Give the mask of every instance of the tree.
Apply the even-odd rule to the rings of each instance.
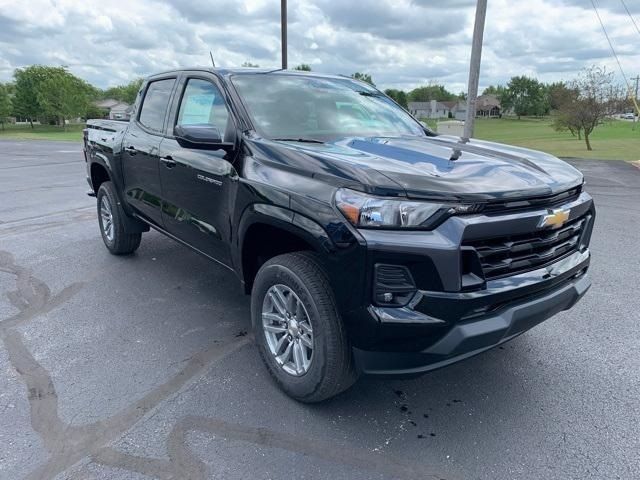
[[[575,97],[572,98],[568,96],[562,99],[563,103],[559,105],[553,124],[555,130],[561,132],[568,131],[580,141],[582,138],[582,126],[577,117],[577,111],[573,108],[577,106],[578,95],[576,92]]]
[[[15,84],[11,82],[6,82],[8,83],[4,83],[4,86],[5,90],[11,99],[15,94]]]
[[[549,112],[549,106],[545,89],[543,85],[538,80],[524,76],[516,76],[511,78],[506,88],[499,98],[501,102],[503,110],[513,109],[519,120],[522,116],[529,115],[541,116]]]
[[[372,79],[371,75],[367,73],[356,72],[350,76],[352,77],[352,78],[363,81],[372,85],[372,86],[376,86]]]
[[[313,70],[309,64],[303,64],[305,63],[298,65],[295,68],[294,66],[294,70],[303,71],[307,71],[309,72]]]
[[[559,110],[560,107],[568,101],[574,98],[578,94],[575,90],[569,87],[567,83],[560,81],[552,83],[546,85],[547,94],[550,110],[555,111]]]
[[[505,94],[506,90],[506,89],[503,85],[499,85],[495,86],[494,85],[490,85],[490,86],[484,89],[482,93],[482,95],[494,95],[499,98],[500,98]]]
[[[603,123],[609,115],[613,113],[621,98],[621,90],[613,84],[613,72],[607,72],[605,68],[593,66],[582,71],[578,78],[568,84],[568,89],[570,93],[563,97],[558,109],[559,113],[554,123],[557,131],[570,130],[573,134],[582,130],[587,150],[591,152],[592,148],[589,138],[595,128]]]
[[[408,100],[414,102],[427,102],[432,100],[441,101],[450,101],[459,100],[458,96],[446,89],[444,85],[434,84],[430,84],[430,85],[419,87],[408,93]]]
[[[1,83],[0,86],[0,122],[3,131],[5,128],[5,124],[12,111],[13,106],[9,94],[9,88]]]
[[[387,89],[383,92],[390,97],[405,109],[409,108],[408,107],[408,101],[407,94],[403,90],[393,89]]]
[[[56,119],[66,130],[66,120],[79,117],[85,115],[89,107],[93,89],[89,84],[75,76],[62,67],[57,68],[52,67],[47,76],[38,86],[37,93],[37,99],[42,109],[42,114],[50,118]]]
[[[104,98],[112,98],[126,103],[131,104],[135,103],[138,93],[143,82],[143,78],[139,78],[132,81],[125,85],[121,85],[107,89],[103,94]]]
[[[103,108],[96,105],[92,102],[90,102],[85,112],[81,116],[87,120],[92,119],[102,119],[108,117],[109,112],[109,108]]]
[[[14,112],[17,116],[29,119],[32,129],[33,127],[33,120],[38,118],[43,115],[43,109],[39,101],[38,92],[42,83],[52,74],[56,67],[50,67],[39,65],[33,65],[22,69],[17,69],[14,71],[15,85],[15,93],[12,101],[13,103]]]
[[[240,66],[248,68],[259,68],[259,66],[258,64],[254,64],[248,61],[246,61]]]

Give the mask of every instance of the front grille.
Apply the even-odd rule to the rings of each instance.
[[[556,206],[570,202],[578,198],[582,190],[582,184],[569,190],[556,194],[548,196],[530,198],[522,200],[510,200],[494,201],[484,205],[483,213],[497,213],[510,212],[535,208],[552,208]]]
[[[584,216],[567,223],[557,230],[541,230],[525,234],[503,236],[465,242],[465,246],[473,247],[477,253],[480,261],[485,279],[488,280],[532,270],[548,265],[575,251],[579,248],[581,234],[589,218]]]

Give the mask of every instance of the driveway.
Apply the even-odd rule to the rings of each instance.
[[[503,346],[453,366],[410,380],[363,379],[347,392],[325,404],[310,406],[293,402],[276,388],[262,365],[249,333],[249,302],[232,275],[156,232],[145,234],[139,251],[128,259],[109,255],[98,234],[94,199],[87,197],[81,146],[77,143],[0,141],[0,479],[85,479],[314,478],[565,479],[640,478],[640,277],[640,170],[624,162],[571,161],[583,171],[597,203],[598,215],[593,238],[592,289],[572,311],[562,313]]]

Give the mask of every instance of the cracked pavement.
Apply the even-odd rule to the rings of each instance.
[[[81,146],[77,143],[34,141],[0,141],[0,479],[55,479],[354,478],[497,479],[506,478],[640,478],[640,302],[637,292],[640,267],[640,170],[623,162],[571,161],[583,171],[599,211],[593,239],[592,290],[572,311],[564,312],[501,347],[442,370],[412,380],[363,379],[349,391],[322,405],[300,405],[282,394],[271,381],[245,331],[249,330],[249,302],[230,273],[156,232],[144,234],[141,248],[132,257],[113,257],[104,249],[98,232],[94,199],[87,197]]]

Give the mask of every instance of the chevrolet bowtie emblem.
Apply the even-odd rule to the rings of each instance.
[[[545,215],[541,218],[537,228],[560,228],[569,218],[570,214],[570,210],[557,209],[555,210],[549,210],[549,214]]]

